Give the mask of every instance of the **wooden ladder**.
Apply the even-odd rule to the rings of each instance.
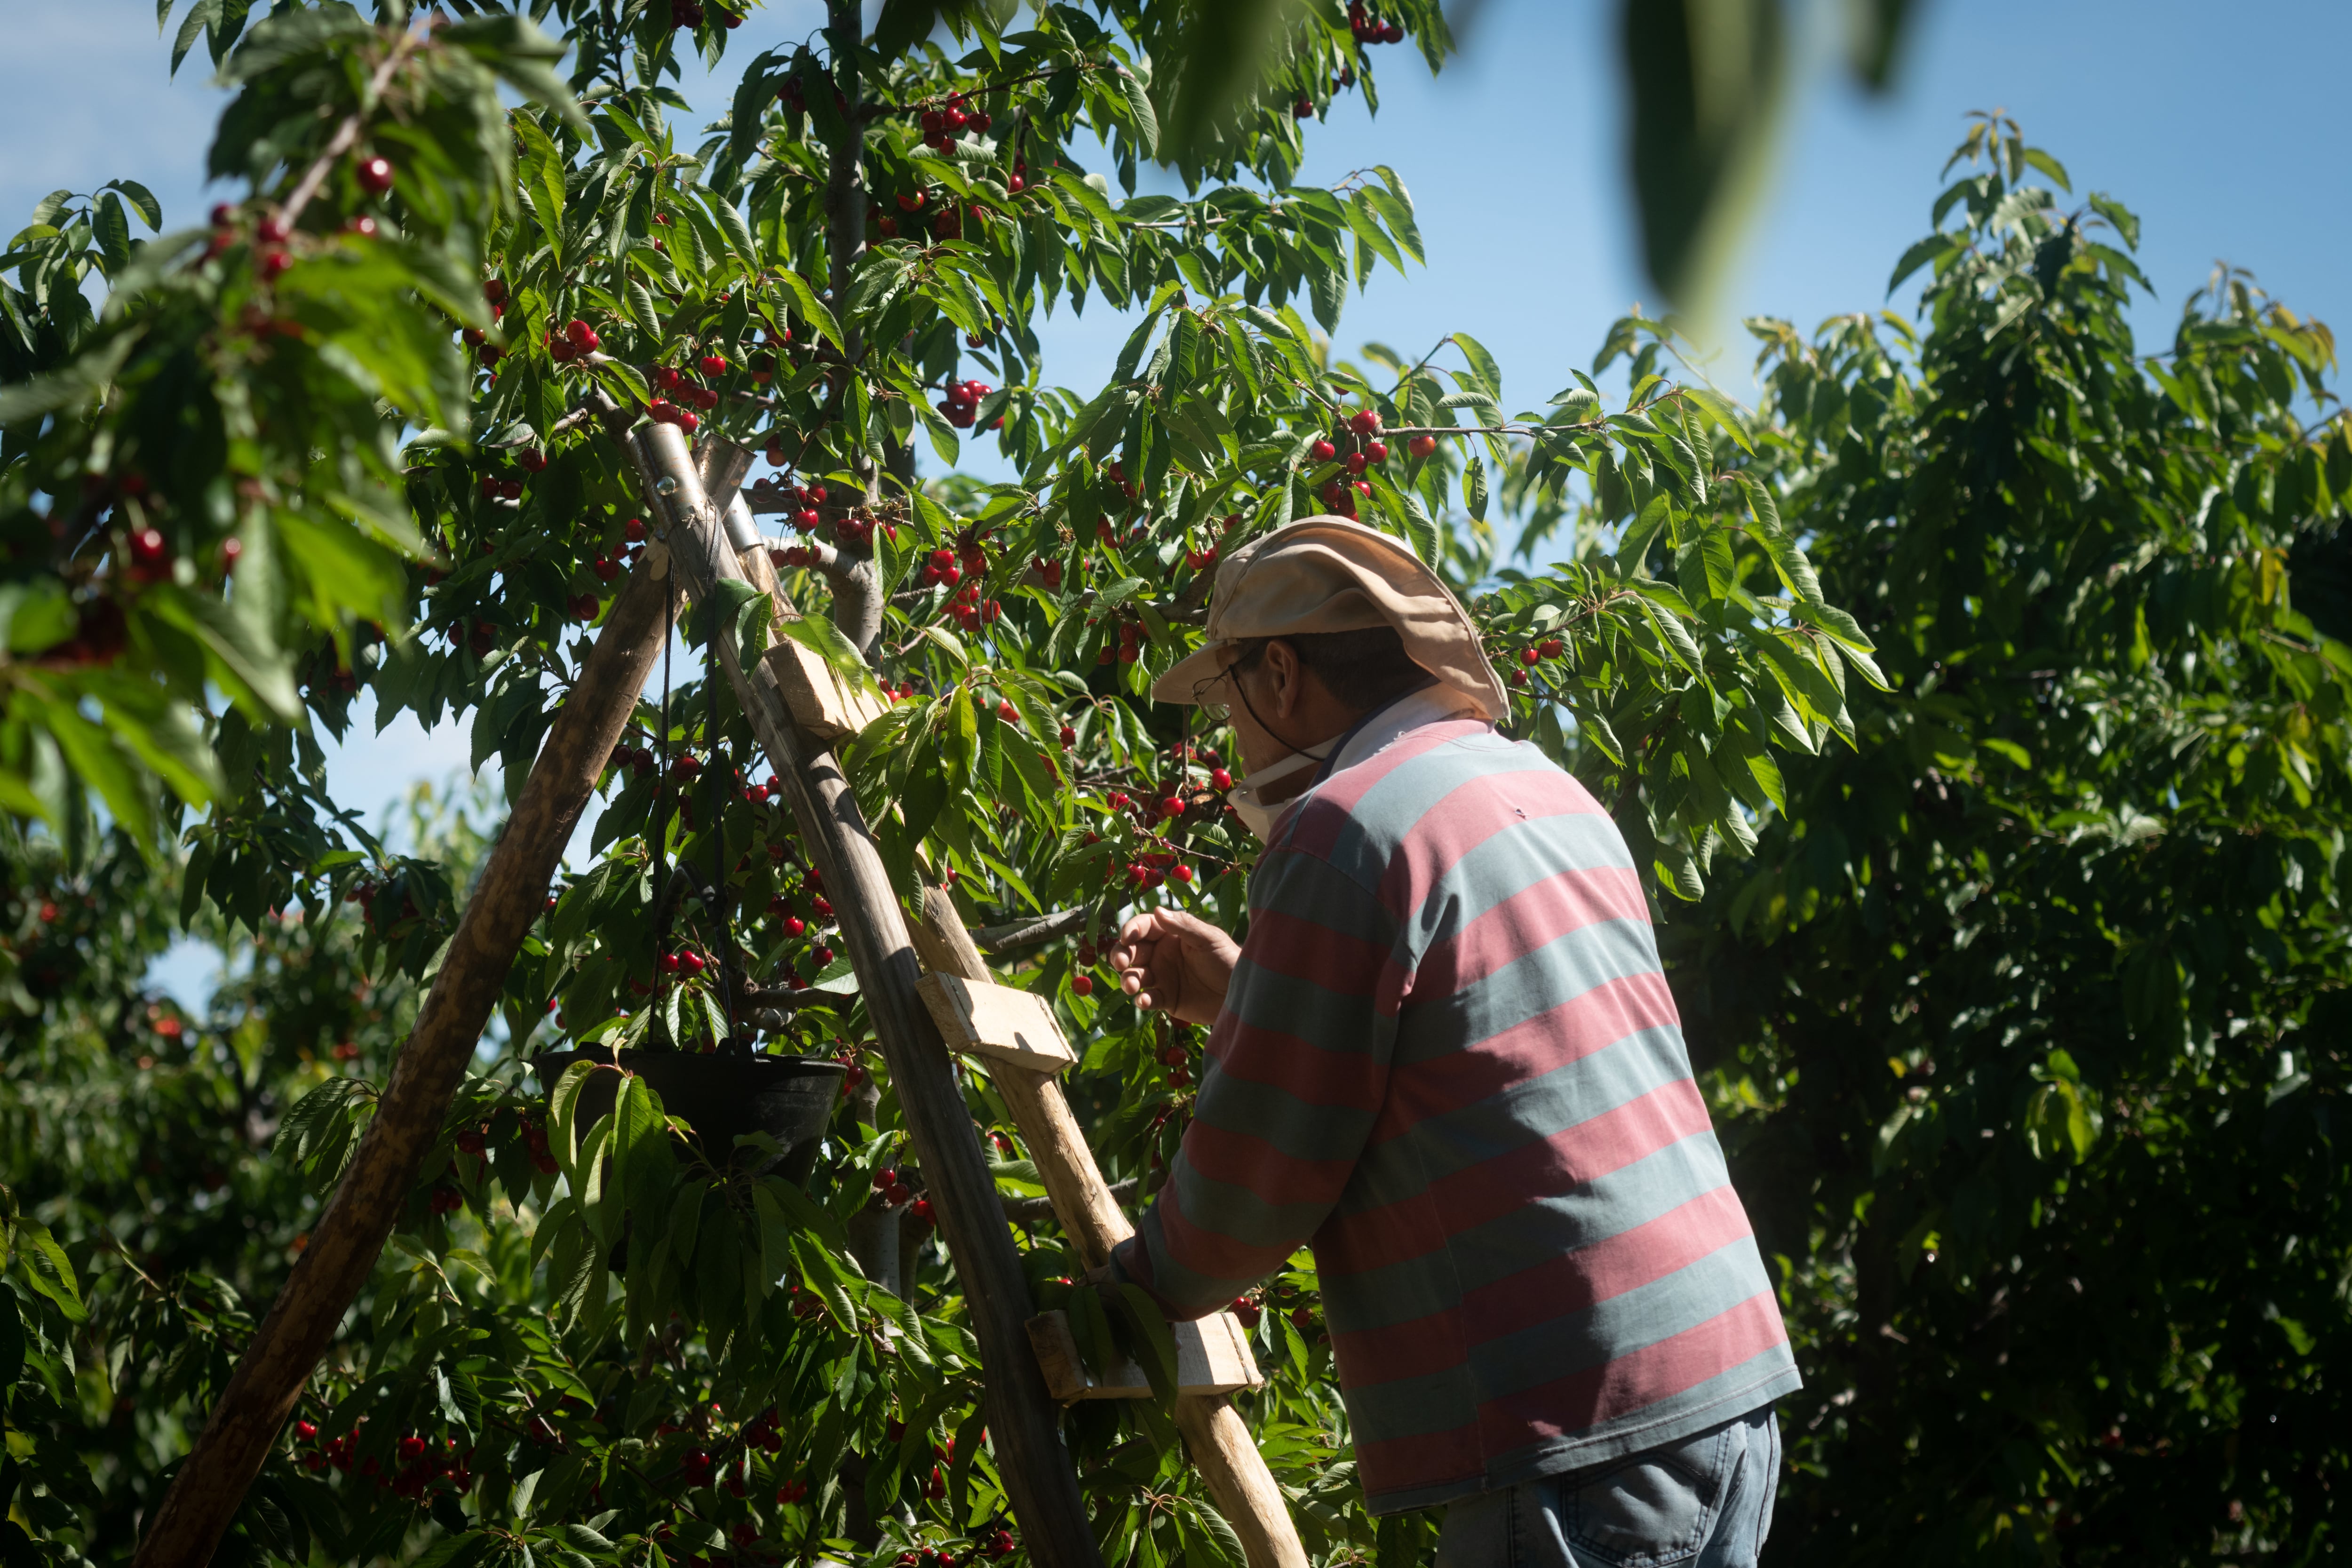
[[[995,1084],[1036,1163],[1056,1215],[1087,1268],[1099,1268],[1133,1231],[1103,1180],[1055,1076],[1075,1059],[1049,1007],[1038,997],[996,983],[943,890],[926,885],[919,923],[910,931],[858,804],[828,746],[870,721],[879,709],[800,642],[781,637],[747,668],[731,638],[713,637],[717,658],[794,810],[810,858],[818,866],[929,1186],[941,1235],[964,1287],[982,1358],[991,1432],[1024,1543],[1043,1568],[1097,1568],[1099,1560],[1055,1405],[1068,1399],[1148,1394],[1139,1368],[1115,1369],[1099,1381],[1085,1375],[1059,1314],[1036,1315],[986,1159],[947,1053],[950,1047],[989,1058]],[[1283,1495],[1227,1394],[1262,1382],[1239,1326],[1223,1312],[1200,1323],[1174,1325],[1179,1345],[1177,1421],[1193,1464],[1244,1546],[1249,1568],[1307,1568],[1307,1558]],[[744,580],[769,593],[778,617],[794,616],[761,544],[738,549],[725,525],[749,454],[708,444],[699,463],[677,427],[656,424],[629,432],[625,444],[635,460],[665,562],[690,598],[709,598],[722,580]]]

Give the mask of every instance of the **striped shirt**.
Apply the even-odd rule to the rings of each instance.
[[[1693,1075],[1644,903],[1642,878],[1613,823],[1580,784],[1530,745],[1504,739],[1481,721],[1425,725],[1314,788],[1284,816],[1249,885],[1250,924],[1224,1008],[1212,1032],[1197,1109],[1166,1185],[1115,1261],[1180,1319],[1215,1311],[1311,1242],[1362,1484],[1375,1513],[1426,1507],[1675,1441],[1754,1409],[1801,1386],[1776,1300]]]

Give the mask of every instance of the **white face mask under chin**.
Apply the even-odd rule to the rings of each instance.
[[[1246,776],[1230,790],[1228,800],[1245,826],[1262,843],[1268,843],[1276,823],[1299,792],[1294,790],[1278,802],[1267,803],[1261,795],[1264,790],[1305,770],[1318,767],[1322,760],[1301,751]]]

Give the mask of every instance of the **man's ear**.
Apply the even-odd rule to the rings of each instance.
[[[1269,706],[1275,718],[1286,720],[1294,715],[1303,696],[1301,682],[1305,670],[1295,647],[1286,640],[1278,638],[1267,643],[1260,665],[1270,677]]]

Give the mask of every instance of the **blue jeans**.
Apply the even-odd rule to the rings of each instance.
[[[1770,1523],[1781,1456],[1777,1421],[1768,1405],[1693,1436],[1587,1468],[1547,1477],[1454,1502],[1444,1511],[1435,1568],[1753,1568]]]

